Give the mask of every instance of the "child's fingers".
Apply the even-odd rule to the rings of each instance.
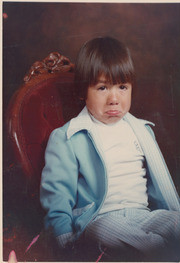
[[[17,263],[17,260],[16,255],[14,251],[15,250],[12,250],[9,255],[8,263]]]

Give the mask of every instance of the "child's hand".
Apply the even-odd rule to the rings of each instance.
[[[15,250],[12,250],[9,255],[8,262],[9,263],[17,263],[17,260],[16,255],[14,251]]]

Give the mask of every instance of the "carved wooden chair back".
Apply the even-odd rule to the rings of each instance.
[[[8,107],[6,120],[7,120],[8,135],[13,147],[15,158],[19,163],[22,168],[25,175],[31,180],[35,181],[39,184],[41,172],[44,165],[44,153],[49,136],[52,130],[63,125],[67,121],[77,114],[78,109],[73,92],[73,72],[74,66],[69,59],[56,52],[52,53],[42,61],[35,62],[26,76],[22,85],[15,93],[12,98]]]

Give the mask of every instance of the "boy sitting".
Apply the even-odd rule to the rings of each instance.
[[[46,164],[43,170],[41,185],[41,204],[47,211],[45,222],[46,227],[52,227],[60,247],[63,248],[77,240],[84,233],[85,237],[93,240],[98,244],[100,249],[107,248],[107,253],[128,259],[129,254],[135,255],[146,260],[179,260],[180,222],[180,205],[178,196],[168,170],[150,127],[152,123],[138,119],[129,113],[134,82],[134,69],[129,50],[117,40],[109,37],[92,39],[83,45],[78,55],[75,67],[75,79],[76,91],[80,99],[84,101],[86,105],[79,115],[63,126],[53,131],[49,139],[45,156]]]

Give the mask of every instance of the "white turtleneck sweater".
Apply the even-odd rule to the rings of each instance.
[[[146,209],[148,205],[147,189],[146,184],[146,170],[143,166],[144,162],[144,155],[136,137],[132,129],[127,122],[123,119],[114,124],[108,125],[100,122],[91,115],[94,125],[94,132],[93,136],[98,147],[104,159],[107,168],[108,186],[107,196],[103,205],[99,212],[99,214],[111,211],[122,209],[127,207],[142,208]]]

